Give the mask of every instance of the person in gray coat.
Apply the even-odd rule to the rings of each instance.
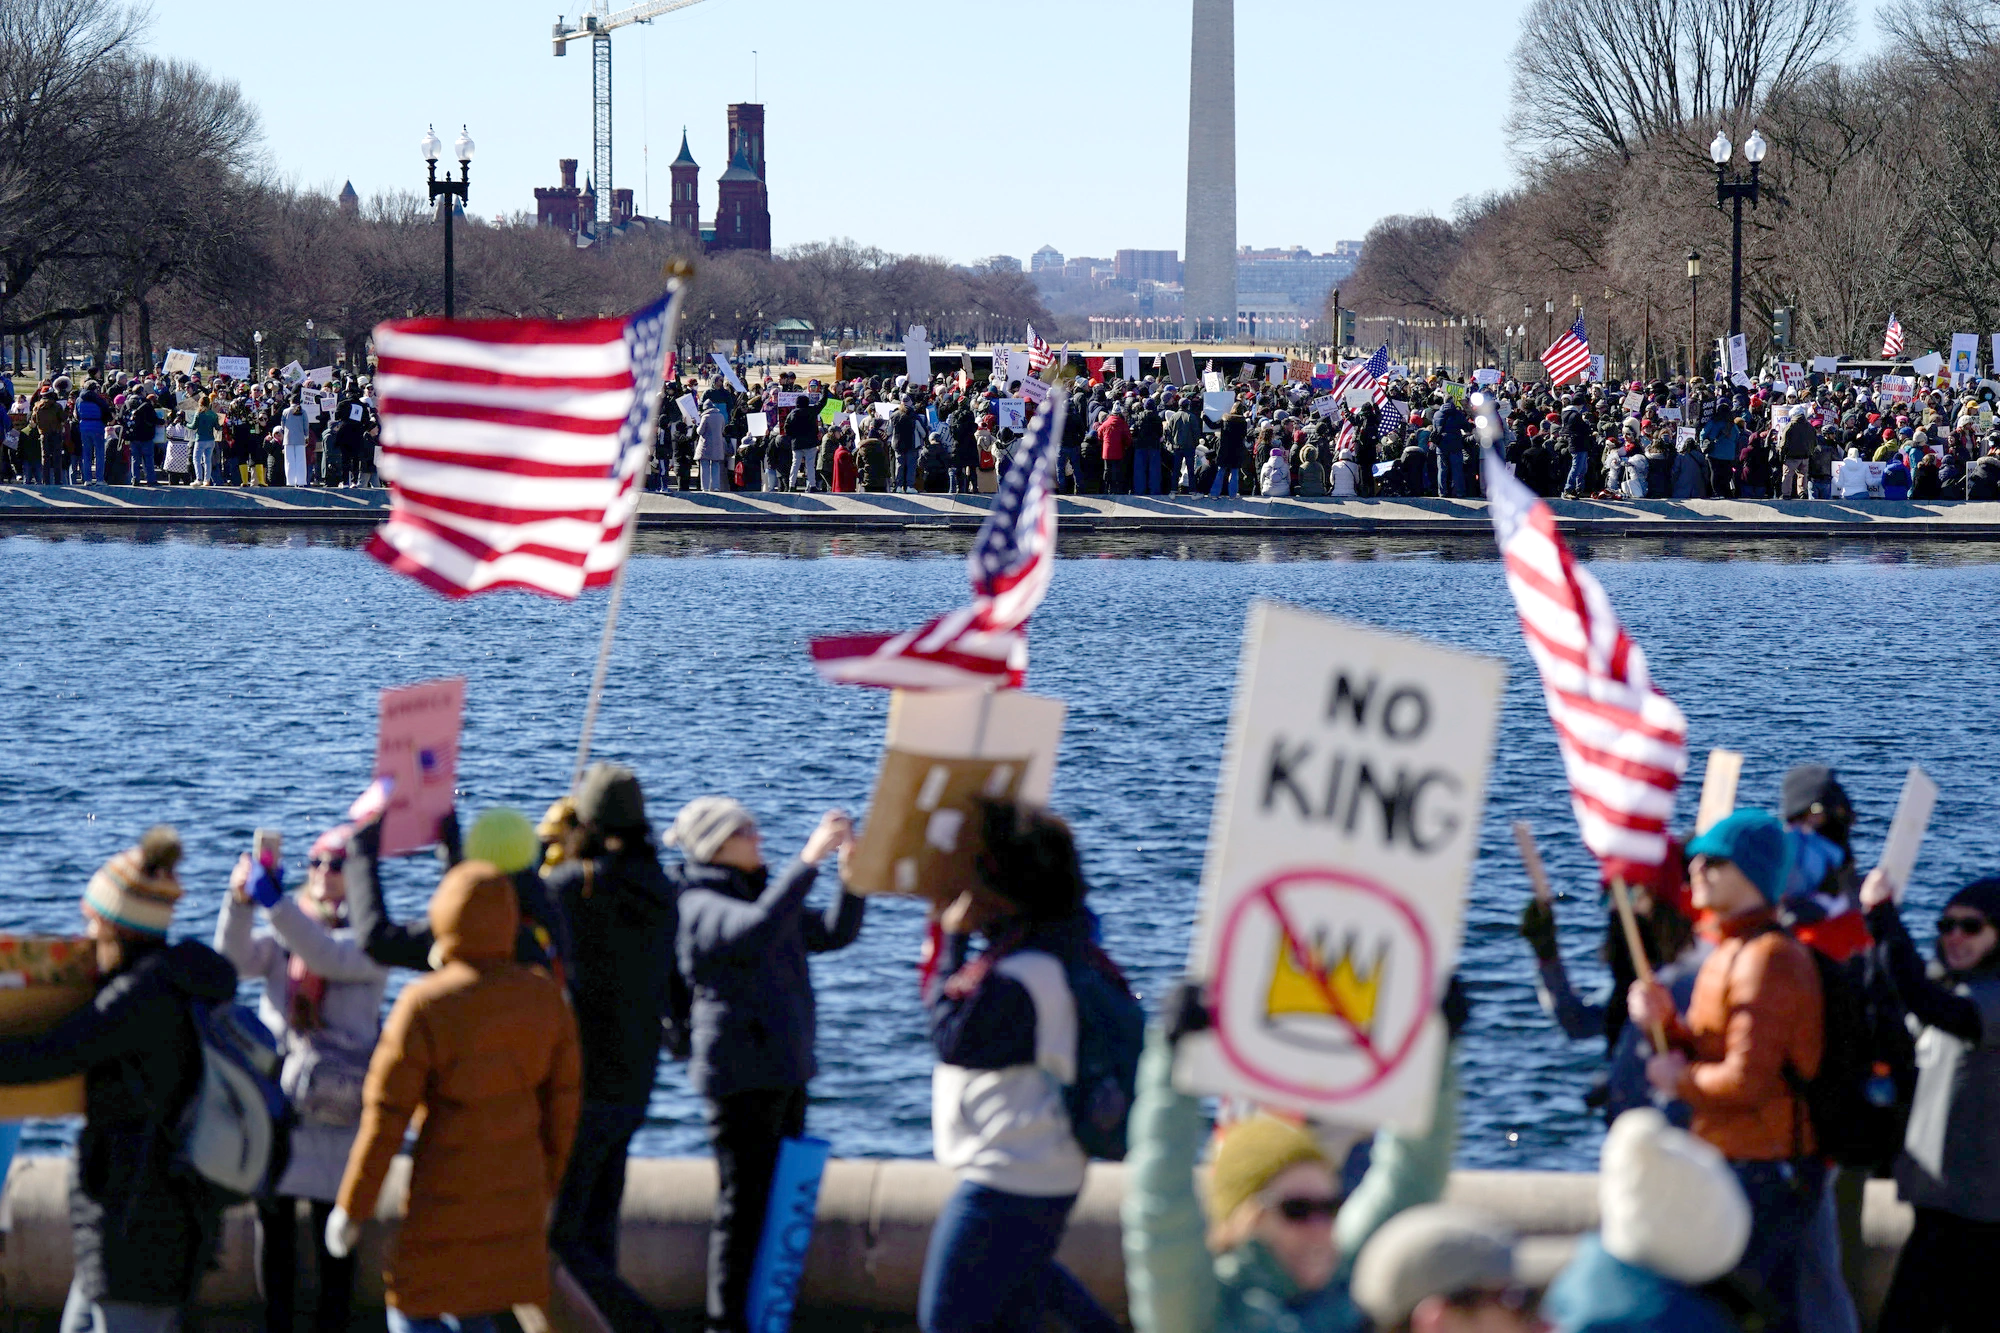
[[[718,492],[726,489],[724,482],[725,463],[728,456],[727,426],[728,414],[720,404],[711,401],[703,412],[699,421],[697,455],[700,473],[700,489],[705,492]]]
[[[258,874],[248,855],[239,860],[217,922],[214,947],[245,977],[264,982],[257,1012],[285,1057],[280,1081],[298,1116],[290,1136],[290,1157],[273,1198],[258,1201],[259,1269],[268,1330],[293,1330],[297,1269],[297,1204],[310,1202],[319,1294],[314,1322],[317,1333],[344,1333],[349,1324],[356,1256],[334,1257],[324,1247],[327,1224],[360,1120],[362,1085],[379,1032],[388,969],[373,961],[348,923],[345,907],[345,866],[352,830],[344,824],[322,835],[311,847],[308,880],[297,896],[280,896],[276,877]],[[254,931],[254,915],[261,904],[268,913],[268,928]]]
[[[1981,879],[1963,888],[1947,902],[1938,920],[1937,966],[1927,974],[1897,912],[1894,886],[1878,868],[1864,881],[1860,897],[1878,956],[1911,1014],[1924,1026],[1917,1045],[1918,1079],[1903,1151],[1894,1168],[1899,1196],[1915,1210],[1915,1227],[1903,1247],[1877,1327],[1880,1333],[1925,1333],[1992,1326],[1992,1297],[1977,1276],[2000,1242],[2000,1039],[2000,878]]]
[[[690,1083],[706,1100],[706,1117],[720,1178],[710,1244],[706,1322],[709,1333],[747,1333],[747,1295],[781,1142],[804,1134],[807,1084],[815,1072],[816,1012],[807,958],[852,944],[862,925],[865,900],[844,890],[818,915],[803,905],[825,857],[839,852],[844,862],[853,839],[848,816],[828,811],[797,858],[774,874],[765,864],[755,818],[736,800],[700,797],[682,808],[666,841],[686,858],[678,871],[678,962],[692,992]]]

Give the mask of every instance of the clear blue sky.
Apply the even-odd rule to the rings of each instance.
[[[754,48],[767,129],[774,244],[838,237],[963,261],[998,252],[1024,258],[1045,242],[1071,255],[1183,246],[1189,26],[1189,0],[709,0],[614,36],[616,184],[635,188],[642,212],[668,212],[668,169],[685,123],[703,172],[703,219],[713,220],[715,179],[725,167],[726,103],[751,99]],[[253,0],[153,0],[152,48],[237,80],[262,112],[273,167],[303,185],[337,190],[350,177],[361,194],[422,183],[416,142],[432,120],[448,144],[464,122],[476,142],[472,212],[532,211],[534,187],[555,184],[558,157],[590,158],[590,56],[587,42],[554,59],[548,34],[562,4],[573,14],[586,0],[350,0],[333,7]],[[1502,141],[1508,62],[1524,0],[1434,0],[1417,8],[1314,0],[1237,0],[1240,242],[1328,249],[1389,213],[1448,210],[1459,197],[1505,185],[1511,176]],[[1053,143],[1065,161],[1055,178],[1031,168],[1030,156]]]

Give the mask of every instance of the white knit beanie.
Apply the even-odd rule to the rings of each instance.
[[[1702,1285],[1735,1269],[1751,1236],[1750,1206],[1726,1161],[1712,1145],[1670,1125],[1659,1109],[1641,1108],[1626,1112],[1612,1125],[1602,1148],[1600,1180],[1601,1241],[1611,1257],[1686,1284]]]

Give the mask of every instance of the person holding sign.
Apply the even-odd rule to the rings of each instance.
[[[1456,1138],[1457,1096],[1450,1055],[1441,1062],[1435,1112],[1425,1134],[1411,1135],[1384,1128],[1375,1135],[1369,1169],[1351,1195],[1343,1195],[1341,1171],[1316,1136],[1290,1119],[1262,1112],[1237,1121],[1216,1134],[1206,1200],[1196,1198],[1193,1167],[1208,1130],[1199,1098],[1176,1090],[1172,1078],[1175,1048],[1182,1038],[1210,1028],[1213,1016],[1199,991],[1186,984],[1169,995],[1148,1035],[1132,1116],[1122,1223],[1132,1323],[1137,1333],[1255,1333],[1287,1327],[1302,1333],[1347,1333],[1369,1327],[1348,1289],[1354,1262],[1369,1239],[1395,1215],[1442,1197]],[[1468,1013],[1455,977],[1442,1007],[1454,1040]]]
[[[1966,1277],[1988,1261],[2000,1239],[2000,1153],[1996,1153],[1995,1125],[2000,1122],[2000,878],[1983,878],[1954,893],[1939,916],[1936,954],[1941,976],[1928,975],[1903,925],[1896,902],[1898,886],[1879,868],[1866,879],[1861,894],[1878,957],[1923,1030],[1918,1047],[1920,1070],[1908,1135],[1895,1169],[1899,1197],[1916,1209],[1915,1228],[1903,1247],[1878,1326],[1882,1333],[1936,1333],[1940,1330],[1985,1327],[1992,1322],[1991,1295]]]
[[[1099,1000],[1128,1007],[1134,1060],[1142,1021],[1121,975],[1092,940],[1094,923],[1083,903],[1087,890],[1070,829],[1061,819],[1029,807],[992,801],[981,806],[980,884],[932,913],[943,939],[924,997],[938,1063],[933,1076],[933,1129],[937,1161],[955,1171],[960,1181],[931,1234],[917,1312],[923,1333],[974,1333],[979,1330],[1039,1327],[1046,1308],[1076,1333],[1114,1333],[1116,1323],[1054,1257],[1084,1179],[1089,1155],[1064,1093],[1087,1080],[1084,1043],[1089,1036],[1114,1033],[1119,1024],[1096,1009]],[[988,942],[975,959],[970,948],[975,931]]]
[[[692,988],[692,1048],[688,1080],[703,1097],[720,1179],[707,1267],[707,1328],[710,1333],[746,1333],[749,1289],[781,1143],[804,1134],[808,1082],[815,1072],[816,1015],[807,955],[843,949],[859,935],[866,901],[844,890],[819,914],[806,912],[805,900],[826,857],[838,853],[845,861],[854,842],[850,821],[842,811],[828,811],[797,858],[774,874],[766,865],[757,821],[744,806],[726,797],[709,796],[690,801],[680,812],[666,841],[680,848],[677,951],[680,969]]]

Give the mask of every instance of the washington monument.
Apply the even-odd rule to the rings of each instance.
[[[1236,145],[1234,71],[1234,0],[1192,0],[1193,18],[1184,283],[1187,336],[1197,338],[1227,338],[1234,334],[1237,311],[1237,266]]]

